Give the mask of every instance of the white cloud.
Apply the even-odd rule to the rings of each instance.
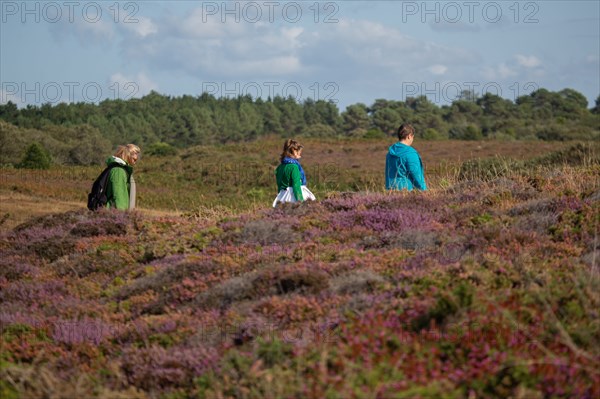
[[[109,80],[112,94],[113,92],[118,98],[126,99],[134,97],[140,97],[145,95],[154,90],[156,91],[158,87],[143,71],[134,76],[130,76],[117,72],[110,76]]]
[[[98,39],[106,39],[110,40],[114,37],[115,33],[113,28],[111,24],[102,20],[93,23],[81,20],[78,20],[76,23],[78,30],[83,33],[91,35]]]
[[[108,18],[92,18],[82,13],[74,13],[72,20],[67,17],[59,19],[56,23],[52,23],[48,24],[49,29],[54,38],[61,41],[72,36],[76,38],[82,46],[88,46],[99,43],[106,45],[111,44],[117,34],[116,24]]]
[[[517,61],[518,65],[519,65],[526,68],[534,68],[540,66],[541,62],[538,58],[532,55],[530,56],[526,56],[518,54],[515,57]]]
[[[496,66],[486,66],[483,68],[481,73],[484,78],[489,81],[496,81],[500,79],[504,79],[515,76],[518,74],[516,70],[510,66],[503,62]]]
[[[506,78],[510,77],[518,75],[517,74],[517,72],[512,68],[504,63],[502,63],[498,66],[497,70],[500,77],[501,78]]]
[[[403,79],[415,79],[424,78],[423,71],[441,73],[443,68],[449,65],[459,65],[471,64],[477,60],[477,55],[460,48],[444,46],[406,35],[397,29],[388,27],[378,23],[362,20],[342,20],[332,29],[320,32],[316,35],[307,36],[307,46],[302,52],[302,62],[317,68],[326,69],[333,65],[337,65],[344,69],[354,69],[354,74],[359,74],[365,68],[385,74],[404,74]],[[428,69],[433,65],[433,70]]]
[[[482,68],[481,74],[485,80],[492,81],[498,78],[495,70],[494,68],[489,66],[486,66]]]
[[[423,40],[403,33],[400,29],[369,20],[339,18],[336,24],[290,24],[283,21],[267,21],[268,14],[255,24],[243,20],[239,21],[229,15],[224,22],[220,14],[208,15],[199,6],[181,15],[169,14],[152,19],[137,14],[138,24],[118,24],[119,32],[124,39],[120,42],[124,64],[133,63],[171,74],[182,74],[199,81],[267,81],[271,79],[302,80],[346,80],[358,81],[370,78],[383,82],[397,81],[399,76],[406,81],[423,81],[433,76],[446,75],[450,68],[454,71],[460,70],[459,66],[472,66],[480,59],[476,53],[457,46],[449,46]]]
[[[431,29],[437,32],[448,33],[474,32],[482,31],[479,24],[474,22],[470,22],[458,21],[453,23],[446,21],[441,21],[439,22],[432,22],[428,25],[432,28]]]
[[[144,38],[147,36],[158,33],[158,28],[156,24],[149,18],[143,17],[137,17],[137,22],[133,23],[133,22],[130,23],[124,22],[120,25],[135,33],[138,37]]]
[[[199,7],[184,17],[178,18],[173,16],[157,21],[158,26],[154,25],[155,29],[165,33],[160,35],[149,35],[142,41],[138,35],[129,35],[125,37],[124,50],[127,58],[134,59],[170,72],[182,71],[196,78],[206,79],[237,80],[267,78],[273,76],[283,76],[297,73],[302,70],[301,59],[296,52],[304,46],[302,38],[305,33],[304,27],[296,26],[274,26],[273,24],[236,22],[234,18],[229,18],[223,23],[218,15],[205,15]]]
[[[594,64],[598,64],[600,61],[600,56],[592,54],[591,54],[587,56],[585,60],[587,63]]]
[[[432,74],[437,75],[442,75],[446,73],[448,69],[445,65],[436,64],[428,68],[428,69]]]
[[[340,99],[368,102],[370,98],[403,98],[406,93],[400,90],[405,82],[425,94],[438,85],[453,85],[497,83],[511,87],[518,82],[520,92],[531,83],[551,89],[571,87],[581,90],[589,97],[597,96],[599,84],[598,70],[600,63],[597,37],[590,34],[599,18],[581,19],[587,15],[596,15],[598,7],[576,8],[557,5],[544,10],[546,16],[536,24],[524,23],[526,19],[541,17],[531,8],[503,9],[501,22],[493,23],[482,18],[484,10],[476,7],[474,21],[465,13],[457,23],[423,21],[416,16],[407,23],[399,23],[399,2],[353,2],[323,3],[301,2],[302,19],[290,24],[291,13],[283,14],[282,4],[277,5],[272,17],[266,4],[248,2],[225,3],[159,2],[141,2],[133,9],[122,4],[117,18],[116,3],[91,3],[83,16],[81,6],[72,15],[63,7],[63,17],[55,23],[42,22],[26,27],[16,14],[5,26],[6,37],[16,37],[20,46],[7,42],[3,48],[6,79],[31,84],[31,79],[62,82],[93,82],[100,81],[118,83],[123,96],[126,83],[135,82],[138,94],[157,87],[151,76],[166,93],[198,93],[203,82],[262,83],[278,82],[281,86],[289,82],[300,82],[305,93],[320,90],[322,98],[326,83],[336,82]],[[230,13],[210,15],[202,14],[202,7],[216,6],[221,12],[239,6],[242,16],[241,21]],[[253,24],[247,20],[253,16],[251,3],[261,7],[262,16]],[[102,19],[94,21],[97,6],[102,8]],[[337,18],[337,23],[323,23],[327,17]],[[10,90],[4,87],[3,100],[8,98]],[[124,18],[135,18],[137,23],[125,23]],[[49,41],[46,32],[59,43]],[[29,14],[28,24],[34,21]]]
[[[294,27],[292,28],[282,28],[281,31],[283,38],[288,41],[294,47],[296,47],[301,46],[300,37],[303,32],[304,32],[304,28],[300,27]]]
[[[223,23],[219,15],[206,15],[201,8],[196,8],[186,17],[182,21],[175,18],[166,21],[167,25],[176,30],[178,30],[183,37],[192,38],[204,38],[202,39],[233,37],[240,35],[245,31],[247,24],[241,23],[236,23],[234,17]]]
[[[301,63],[298,57],[292,56],[283,56],[279,57],[273,57],[266,60],[244,60],[238,67],[246,74],[260,74],[265,72],[263,71],[270,71],[270,74],[274,76],[284,76],[299,71],[301,68]],[[236,72],[233,69],[231,73]]]
[[[329,99],[340,99],[344,96],[403,97],[407,92],[403,86],[435,88],[440,77],[453,80],[465,79],[453,72],[474,68],[480,60],[478,53],[458,46],[443,45],[405,34],[400,29],[368,20],[340,19],[336,24],[308,24],[238,23],[231,19],[223,22],[216,16],[203,16],[200,11],[194,10],[182,17],[170,15],[154,21],[161,34],[149,35],[143,38],[131,32],[123,39],[124,62],[135,62],[154,69],[158,73],[174,76],[179,81],[192,82],[186,92],[197,93],[206,84],[212,83],[221,90],[221,94],[239,84],[254,83],[263,86],[276,84],[275,94],[288,84],[300,84],[303,97],[311,95]]]
[[[403,32],[398,28],[371,20],[339,18],[339,23],[323,24],[255,23],[236,22],[232,17],[223,22],[218,15],[203,15],[202,10],[197,8],[181,16],[171,14],[151,20],[136,29],[119,29],[124,38],[121,42],[124,64],[134,63],[163,76],[167,74],[180,81],[190,82],[189,93],[197,93],[205,83],[227,84],[227,88],[250,82],[277,82],[282,86],[291,82],[300,82],[304,95],[315,93],[319,90],[321,98],[334,92],[324,84],[335,83],[335,93],[371,93],[375,97],[394,95],[403,97],[403,84],[411,84],[428,89],[435,86],[440,77],[458,81],[467,79],[462,71],[475,69],[482,60],[477,52],[455,45],[448,45],[422,39]],[[129,77],[116,73],[111,80],[123,83],[135,81],[141,94],[157,87],[151,82],[144,84],[144,75]],[[500,65],[494,69],[494,75],[511,76],[510,66]]]

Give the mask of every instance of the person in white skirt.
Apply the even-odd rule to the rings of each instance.
[[[296,140],[288,139],[284,144],[282,153],[280,157],[280,165],[275,169],[275,174],[278,190],[278,194],[273,203],[273,207],[276,207],[278,203],[293,202],[309,200],[316,200],[315,196],[306,186],[306,178],[305,173],[299,161],[301,157],[303,146],[299,144]]]

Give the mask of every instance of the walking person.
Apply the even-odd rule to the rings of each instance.
[[[424,170],[422,160],[418,153],[412,146],[414,140],[415,130],[410,124],[402,124],[398,130],[398,142],[390,146],[386,157],[385,180],[386,189],[391,190],[411,190],[415,189],[422,190],[427,190],[426,183],[424,177]]]
[[[121,210],[133,210],[136,205],[136,184],[133,175],[133,167],[138,161],[141,150],[137,145],[132,144],[128,144],[123,146],[119,146],[113,156],[109,157],[106,161],[107,166],[115,163],[119,167],[113,167],[110,171],[106,193],[108,201],[107,208],[115,208]]]
[[[284,144],[282,153],[280,157],[280,165],[276,168],[275,173],[276,181],[278,190],[278,194],[273,203],[274,208],[279,203],[303,201],[316,199],[314,195],[306,186],[307,182],[305,173],[299,161],[302,155],[303,146],[295,140],[289,138]]]

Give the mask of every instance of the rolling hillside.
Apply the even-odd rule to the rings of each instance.
[[[2,338],[0,393],[3,398],[35,397],[166,398],[325,398],[505,397],[526,398],[563,397],[591,398],[600,396],[599,308],[600,206],[599,163],[593,157],[571,164],[546,156],[547,166],[503,162],[493,176],[487,163],[465,163],[448,185],[426,193],[331,192],[317,202],[247,212],[156,216],[140,213],[70,211],[37,217],[3,233],[0,239],[0,318]]]
[[[191,213],[201,215],[218,213],[232,214],[269,207],[277,192],[273,173],[283,141],[277,138],[267,138],[248,143],[192,147],[170,156],[143,155],[135,170],[135,177],[138,184],[138,205],[145,215]],[[88,193],[94,180],[103,168],[102,163],[95,166],[55,166],[48,170],[0,168],[0,231],[12,228],[32,217],[50,213],[84,209]],[[390,138],[365,140],[307,139],[301,140],[305,147],[302,163],[306,170],[310,188],[321,198],[339,191],[369,191],[381,192],[383,188],[383,173],[387,149],[395,140]],[[445,140],[447,141],[420,141],[414,145],[421,154],[425,165],[428,184],[432,189],[447,187],[455,181],[462,163],[493,157],[496,165],[495,172],[510,164],[506,160],[527,161],[554,152],[571,148],[574,144],[566,142],[522,141],[518,142]]]

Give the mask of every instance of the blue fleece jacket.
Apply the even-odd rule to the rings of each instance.
[[[398,142],[389,147],[389,151],[386,157],[385,179],[386,189],[399,190],[405,189],[410,190],[414,188],[421,190],[427,189],[424,177],[423,165],[420,157],[417,151],[410,146]]]

